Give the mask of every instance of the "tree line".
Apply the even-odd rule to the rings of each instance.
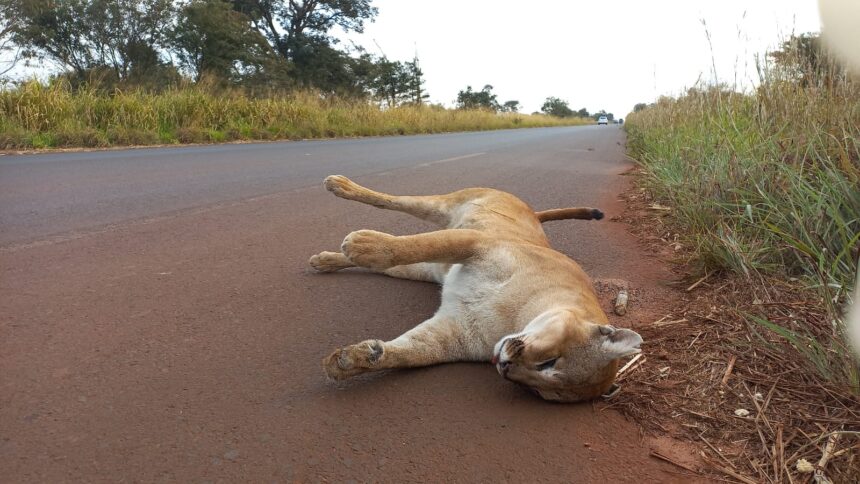
[[[330,33],[336,26],[347,32],[362,32],[365,24],[375,18],[377,11],[368,0],[203,0],[30,0],[0,0],[0,46],[10,58],[42,62],[54,67],[73,84],[97,80],[105,86],[128,85],[157,89],[174,85],[184,78],[198,82],[205,79],[219,84],[270,89],[314,88],[321,91],[349,95],[371,94],[392,105],[426,100],[423,76],[417,57],[408,61],[392,61],[383,56],[375,56],[355,46],[344,46]]]
[[[473,109],[489,109],[502,112],[518,112],[521,104],[516,100],[507,101],[503,103],[499,103],[496,95],[492,93],[493,85],[486,85],[479,91],[474,91],[470,85],[458,93],[457,101],[458,107]],[[614,120],[614,115],[603,110],[596,113],[590,113],[585,107],[575,112],[571,109],[568,102],[557,97],[547,97],[541,108],[540,112],[532,114],[544,114],[562,118],[578,117],[583,118],[592,118],[596,120],[601,116],[607,116],[610,121]]]
[[[610,122],[614,120],[614,114],[601,110],[595,113],[590,113],[586,108],[582,108],[577,111],[572,110],[567,102],[556,97],[548,97],[542,106],[541,111],[547,114],[559,117],[572,117],[591,118],[596,120],[602,116],[606,116]]]
[[[331,33],[336,27],[348,33],[362,33],[366,24],[375,20],[379,10],[369,0],[0,0],[0,54],[6,61],[0,68],[1,76],[19,62],[49,64],[74,87],[85,83],[109,88],[132,87],[160,90],[187,80],[248,89],[255,92],[309,89],[351,97],[372,96],[385,106],[425,103],[429,97],[418,57],[406,61],[390,60],[384,55],[373,55],[357,45],[346,45]],[[518,112],[521,104],[515,100],[500,102],[488,84],[478,91],[469,86],[458,93],[457,104],[460,108]],[[565,101],[550,96],[540,111],[557,117],[598,117],[606,112],[591,114],[585,108],[573,112]]]

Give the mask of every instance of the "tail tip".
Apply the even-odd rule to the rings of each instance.
[[[601,210],[597,209],[592,209],[591,213],[592,219],[596,220],[600,220],[604,218],[604,214]]]

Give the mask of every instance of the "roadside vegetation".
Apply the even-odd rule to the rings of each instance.
[[[109,146],[407,134],[585,124],[593,122],[587,114],[547,108],[541,113],[519,115],[520,104],[517,100],[498,101],[489,84],[480,91],[461,90],[454,109],[431,105],[419,59],[393,60],[341,42],[330,33],[334,30],[362,33],[365,23],[374,21],[378,12],[370,0],[311,2],[236,0],[72,0],[38,1],[0,0],[0,149]],[[17,80],[6,77],[33,64],[52,70],[49,80],[33,80],[19,74]]]
[[[831,59],[814,34],[791,38],[759,62],[760,83],[754,92],[740,93],[726,86],[698,86],[675,98],[662,98],[652,105],[639,104],[626,121],[631,155],[639,161],[651,212],[662,214],[666,232],[673,234],[693,273],[706,291],[710,282],[720,286],[709,294],[718,305],[701,310],[700,340],[710,347],[702,365],[690,368],[691,388],[710,399],[707,404],[687,406],[707,423],[722,422],[722,427],[699,426],[697,438],[721,438],[744,443],[753,453],[715,460],[730,474],[744,468],[758,482],[782,482],[798,475],[798,459],[816,454],[842,430],[860,430],[860,370],[847,342],[843,316],[857,277],[860,252],[860,81]],[[754,423],[731,417],[731,406],[754,407]],[[693,343],[677,341],[685,347],[667,349],[690,352]],[[755,403],[753,388],[767,397]],[[857,444],[850,437],[842,440],[843,447]],[[715,329],[711,323],[737,322]]]
[[[386,109],[369,100],[322,95],[318,92],[300,91],[265,97],[253,97],[238,90],[228,91],[221,88],[211,91],[198,84],[169,89],[156,93],[143,90],[113,91],[83,87],[73,89],[67,84],[58,81],[49,85],[30,81],[16,88],[0,91],[0,148],[11,149],[70,147],[96,147],[184,143],[203,143],[245,140],[295,139],[414,134],[584,124],[592,120],[512,113],[500,113],[484,109],[450,109],[418,104],[406,104]]]

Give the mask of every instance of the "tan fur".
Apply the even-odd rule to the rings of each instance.
[[[511,194],[487,188],[471,188],[444,195],[426,196],[397,196],[371,191],[342,176],[329,176],[324,186],[336,196],[406,213],[444,226],[444,230],[408,236],[395,236],[370,230],[353,231],[344,239],[340,252],[323,252],[310,258],[310,264],[319,271],[331,272],[358,265],[394,277],[443,283],[442,304],[434,316],[392,341],[369,340],[336,350],[322,361],[327,375],[336,380],[375,370],[423,366],[454,361],[493,361],[502,377],[527,386],[548,400],[575,401],[598,397],[612,386],[619,358],[639,351],[640,337],[632,331],[610,327],[594,293],[589,278],[574,261],[551,249],[540,222],[568,218],[600,218],[603,214],[592,208],[555,209],[536,214],[529,206]]]

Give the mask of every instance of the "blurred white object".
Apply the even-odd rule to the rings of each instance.
[[[860,74],[860,0],[819,0],[819,8],[822,24],[823,37],[829,48],[840,58],[856,73]],[[852,301],[853,305],[846,318],[846,322],[850,338],[856,355],[860,358],[860,273],[855,284],[855,293]]]
[[[855,72],[860,73],[860,27],[860,0],[819,0],[819,9],[822,25],[822,31],[823,37],[828,46]]]

